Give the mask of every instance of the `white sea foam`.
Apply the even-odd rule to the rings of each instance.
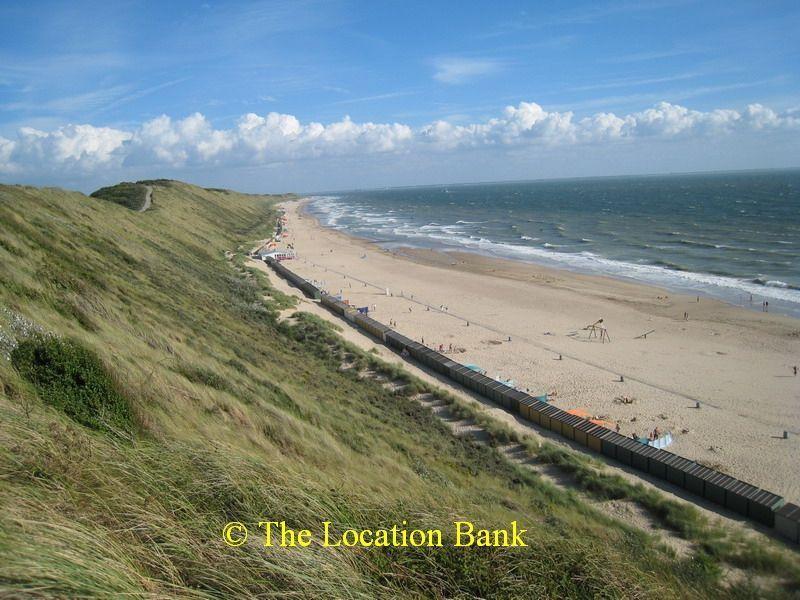
[[[507,258],[542,263],[554,266],[636,280],[661,286],[705,292],[729,299],[738,298],[743,294],[800,305],[800,291],[783,281],[764,279],[745,279],[672,268],[666,266],[609,259],[591,252],[569,252],[557,250],[565,246],[548,243],[537,246],[498,242],[463,231],[460,225],[478,224],[459,220],[456,225],[442,225],[434,222],[420,226],[391,217],[383,216],[341,203],[337,196],[321,196],[312,198],[314,211],[319,214],[322,224],[339,229],[349,228],[386,235],[390,234],[408,240],[417,240],[421,245],[434,243]],[[718,248],[727,246],[682,239],[680,243]],[[539,241],[533,236],[519,236],[522,241]],[[673,231],[670,236],[685,236],[683,232]],[[747,247],[750,252],[759,251]]]

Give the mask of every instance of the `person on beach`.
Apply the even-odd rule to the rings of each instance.
[[[793,372],[794,376],[797,376],[798,371],[798,367],[796,366],[793,367]]]

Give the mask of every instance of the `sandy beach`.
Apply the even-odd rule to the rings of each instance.
[[[800,362],[800,320],[734,307],[712,299],[683,296],[659,288],[471,254],[406,248],[392,251],[321,226],[302,210],[303,201],[285,203],[289,234],[283,241],[293,245],[299,257],[287,266],[331,293],[340,293],[355,306],[369,306],[374,318],[437,350],[441,347],[459,362],[478,365],[494,378],[513,380],[515,387],[535,395],[549,393],[553,404],[563,409],[582,409],[592,416],[619,424],[620,434],[645,436],[656,428],[671,432],[675,442],[668,449],[796,501],[800,498],[800,483],[794,475],[800,452],[800,376],[794,377],[792,367]],[[582,328],[603,318],[611,343],[605,343]]]

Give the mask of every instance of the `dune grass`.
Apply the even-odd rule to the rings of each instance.
[[[129,209],[137,211],[142,209],[146,201],[147,187],[140,183],[124,182],[116,185],[102,188],[97,190],[90,195],[92,197],[116,203]]]
[[[243,254],[272,229],[275,198],[208,190],[172,181],[155,181],[159,210],[143,213],[62,190],[0,185],[0,506],[0,595],[111,597],[238,597],[281,595],[300,598],[609,597],[747,597],[754,584],[726,581],[706,551],[682,558],[645,533],[600,513],[572,492],[557,489],[527,470],[505,461],[494,448],[453,437],[442,423],[409,396],[427,387],[345,343],[331,327],[307,314],[278,324],[278,312],[292,305],[292,299],[271,288],[267,279],[243,267]],[[413,526],[451,531],[455,518],[467,518],[490,528],[518,519],[528,530],[528,548],[264,548],[256,534],[238,549],[224,545],[221,534],[225,522],[277,520],[318,531],[324,518],[342,527],[374,528],[407,521]],[[351,359],[416,386],[395,392],[340,366]],[[55,387],[53,373],[76,360],[83,370],[65,390]],[[42,334],[65,355],[41,362],[31,351]],[[124,422],[110,425],[107,408],[127,405]],[[779,596],[788,593],[780,580],[757,592]],[[90,419],[64,409],[73,402],[89,411]],[[496,429],[499,442],[512,434]]]

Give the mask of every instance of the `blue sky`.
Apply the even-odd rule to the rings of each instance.
[[[239,185],[253,191],[284,189],[308,190],[459,181],[716,169],[800,166],[800,41],[800,5],[795,2],[699,2],[660,0],[637,2],[180,2],[6,2],[0,5],[0,180],[58,184],[86,189],[122,178],[168,176],[217,185]]]

